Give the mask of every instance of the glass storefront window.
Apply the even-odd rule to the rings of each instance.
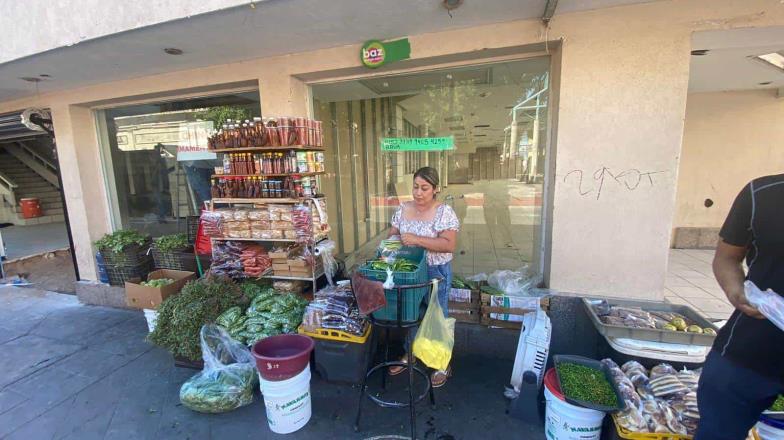
[[[131,228],[155,236],[185,231],[185,221],[179,221],[189,215],[197,215],[204,201],[210,199],[210,177],[220,164],[214,154],[202,153],[201,148],[206,149],[207,136],[228,119],[245,121],[261,115],[258,90],[246,92],[120,107],[97,111],[99,133],[115,228]]]
[[[534,273],[540,271],[542,230],[541,220],[549,103],[549,57],[516,61],[316,85],[312,87],[315,118],[325,121],[325,139],[328,175],[322,180],[322,190],[330,199],[331,218],[339,220],[333,226],[339,251],[359,262],[370,257],[378,240],[386,236],[391,216],[400,203],[411,199],[412,175],[419,167],[430,166],[439,170],[442,183],[441,200],[454,208],[462,222],[453,267],[456,273],[471,274],[499,269],[516,269],[527,264]],[[450,151],[411,151],[383,152],[380,147],[382,138],[429,138],[452,137],[456,147]]]

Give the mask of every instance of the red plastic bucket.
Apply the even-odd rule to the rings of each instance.
[[[21,209],[22,213],[22,217],[26,219],[40,217],[42,216],[42,212],[38,198],[21,198],[20,201]]]
[[[262,378],[269,381],[282,381],[293,377],[300,373],[308,366],[310,359],[310,354],[314,348],[314,341],[309,337],[296,334],[285,334],[265,338],[255,343],[252,349],[252,353],[255,359],[257,368]]]
[[[565,401],[565,397],[560,389],[559,383],[557,375],[555,368],[550,368],[545,374],[543,382],[545,386],[554,396],[560,400]]]

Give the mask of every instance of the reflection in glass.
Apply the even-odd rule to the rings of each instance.
[[[313,86],[315,117],[331,123],[327,156],[332,165],[321,185],[327,195],[340,223],[331,226],[338,229],[339,250],[346,255],[354,255],[359,261],[372,255],[374,244],[386,235],[389,219],[399,203],[411,199],[412,174],[423,165],[437,168],[444,184],[440,199],[454,207],[462,223],[453,267],[456,273],[468,275],[502,268],[515,269],[528,264],[532,271],[540,271],[542,193],[544,180],[549,90],[549,57],[521,61],[474,66],[414,74],[372,78]],[[453,136],[456,148],[450,151],[414,151],[380,152],[380,139],[386,137],[440,137]]]
[[[144,104],[102,110],[98,112],[99,130],[115,228],[132,228],[155,236],[184,231],[185,223],[178,220],[187,216],[198,214],[205,200],[210,200],[210,180],[216,166],[221,165],[214,153],[205,155],[197,150],[206,147],[207,137],[228,119],[243,121],[260,115],[259,96],[257,91],[197,98],[178,101]]]

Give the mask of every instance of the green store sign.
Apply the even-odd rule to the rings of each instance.
[[[405,151],[446,151],[455,149],[454,137],[451,136],[447,137],[413,138],[381,138],[381,150],[386,152]]]
[[[374,69],[391,62],[402,60],[410,57],[410,44],[407,38],[386,42],[376,40],[370,40],[363,44],[360,53],[360,58],[363,65],[369,68]]]

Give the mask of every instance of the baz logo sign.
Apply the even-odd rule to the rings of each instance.
[[[386,42],[382,42],[377,40],[370,40],[363,44],[360,53],[360,58],[362,63],[365,67],[373,69],[378,68],[388,63],[405,59],[410,58],[410,44],[407,38],[398,40]]]

